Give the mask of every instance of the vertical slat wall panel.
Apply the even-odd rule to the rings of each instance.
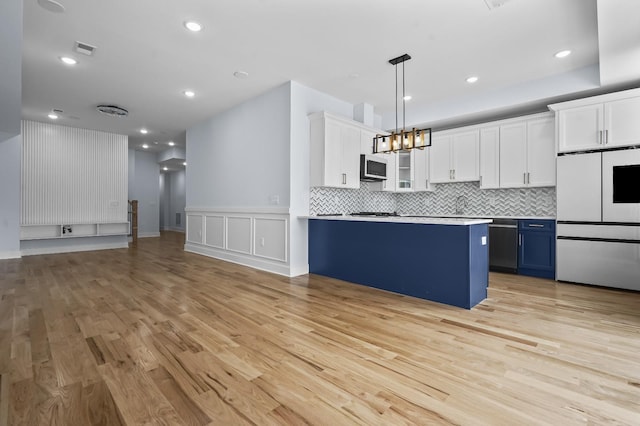
[[[22,121],[23,144],[22,153],[22,225],[127,222],[128,140],[127,136],[32,121]]]

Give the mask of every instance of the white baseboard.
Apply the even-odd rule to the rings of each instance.
[[[19,251],[2,251],[4,252],[0,252],[0,260],[9,259],[14,259],[21,258],[21,252]]]
[[[289,276],[290,277],[295,277],[297,276],[309,274],[309,265],[307,264],[303,267],[290,267]]]
[[[138,234],[138,238],[147,238],[160,237],[160,232],[148,232],[146,233],[140,233]]]
[[[185,229],[183,228],[163,227],[165,228],[162,228],[163,231],[170,231],[174,232],[185,233]]]
[[[117,243],[112,243],[89,245],[68,246],[56,247],[47,247],[23,249],[21,251],[22,256],[65,253],[89,251],[105,250],[112,249],[128,248],[128,242],[119,242]]]
[[[242,254],[191,243],[187,243],[185,246],[185,251],[202,255],[226,261],[285,276],[292,277],[289,265],[285,264],[280,264],[264,259]]]

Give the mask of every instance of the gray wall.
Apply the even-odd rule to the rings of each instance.
[[[139,201],[138,206],[138,235],[142,237],[159,236],[160,223],[159,222],[159,185],[160,167],[157,162],[156,154],[153,153],[129,150],[129,156],[130,164],[129,169],[130,173],[129,178],[129,199],[134,199]],[[132,167],[130,162],[133,157],[133,174],[131,174]]]
[[[168,172],[162,173],[160,180],[160,194],[161,206],[160,210],[161,222],[161,228],[170,230],[185,231],[185,218],[186,192],[185,171],[184,171]],[[176,215],[180,213],[180,224],[176,224]]]
[[[20,134],[21,118],[21,90],[22,82],[21,78],[22,50],[22,39],[23,13],[21,0],[1,0],[0,5],[0,133],[0,143]]]
[[[269,201],[272,196],[279,197],[279,206],[289,206],[289,142],[290,138],[289,115],[290,107],[289,84],[285,84],[238,106],[220,114],[187,130],[187,161],[189,169],[186,179],[187,191],[186,201],[188,207],[261,207],[270,205]]]
[[[19,239],[20,213],[21,139],[20,135],[21,117],[21,84],[22,34],[23,17],[21,0],[1,0],[0,5],[0,60],[0,199],[0,258],[11,258],[20,256],[20,243]]]
[[[7,258],[15,258],[20,257],[20,210],[21,200],[20,196],[21,164],[21,136],[18,135],[6,141],[0,143],[0,255],[0,259]]]

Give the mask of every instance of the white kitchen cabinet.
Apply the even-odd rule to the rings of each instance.
[[[604,103],[604,118],[605,132],[604,143],[606,147],[626,146],[640,144],[640,97],[635,97]]]
[[[408,151],[399,151],[396,155],[397,168],[396,192],[412,192],[429,191],[433,190],[428,179],[428,172],[427,149],[413,149]]]
[[[477,129],[454,133],[448,133],[444,135],[434,135],[432,141],[432,145],[429,149],[428,155],[429,159],[429,175],[431,183],[447,183],[456,182],[475,181],[479,180],[479,132]]]
[[[310,185],[343,188],[360,188],[360,167],[361,129],[356,125],[343,118],[324,112],[310,114]]]
[[[392,192],[396,192],[397,158],[397,154],[390,153],[388,154],[377,154],[377,156],[381,156],[387,160],[387,179],[382,181],[371,184],[371,188],[375,191]]]
[[[555,186],[555,165],[554,120],[550,117],[543,117],[534,119],[518,121],[500,126],[500,178],[500,188],[511,188]]]
[[[360,129],[360,153],[366,155],[373,155],[373,141],[374,137],[378,134],[376,131],[372,130]]]
[[[432,135],[432,145],[428,148],[429,164],[429,175],[431,183],[448,183],[451,179],[451,136],[449,135],[439,135],[436,133]]]
[[[604,109],[602,104],[596,104],[559,111],[558,116],[558,135],[559,139],[558,152],[566,152],[595,149],[601,147],[601,130],[603,127],[603,111]]]
[[[527,163],[526,159],[527,145],[527,128],[526,121],[525,121],[500,126],[500,188],[517,188],[526,186],[526,179]]]
[[[640,114],[640,89],[625,91],[557,104],[550,105],[551,109],[557,112],[558,137],[558,152],[562,153],[633,145],[640,144],[640,122],[637,118]]]
[[[499,160],[500,156],[499,145],[500,139],[499,126],[484,128],[480,130],[479,169],[480,169],[480,189],[492,189],[499,188],[500,166]]]
[[[555,122],[552,117],[547,117],[543,118],[527,120],[527,183],[529,187],[542,187],[555,186],[556,182],[556,160],[555,137]]]

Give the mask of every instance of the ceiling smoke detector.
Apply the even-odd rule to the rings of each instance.
[[[112,105],[99,105],[95,108],[101,113],[114,117],[124,117],[128,116],[128,111],[125,109],[118,106]]]
[[[83,54],[87,56],[92,56],[96,47],[88,44],[77,41],[76,40],[74,47],[74,51]]]

